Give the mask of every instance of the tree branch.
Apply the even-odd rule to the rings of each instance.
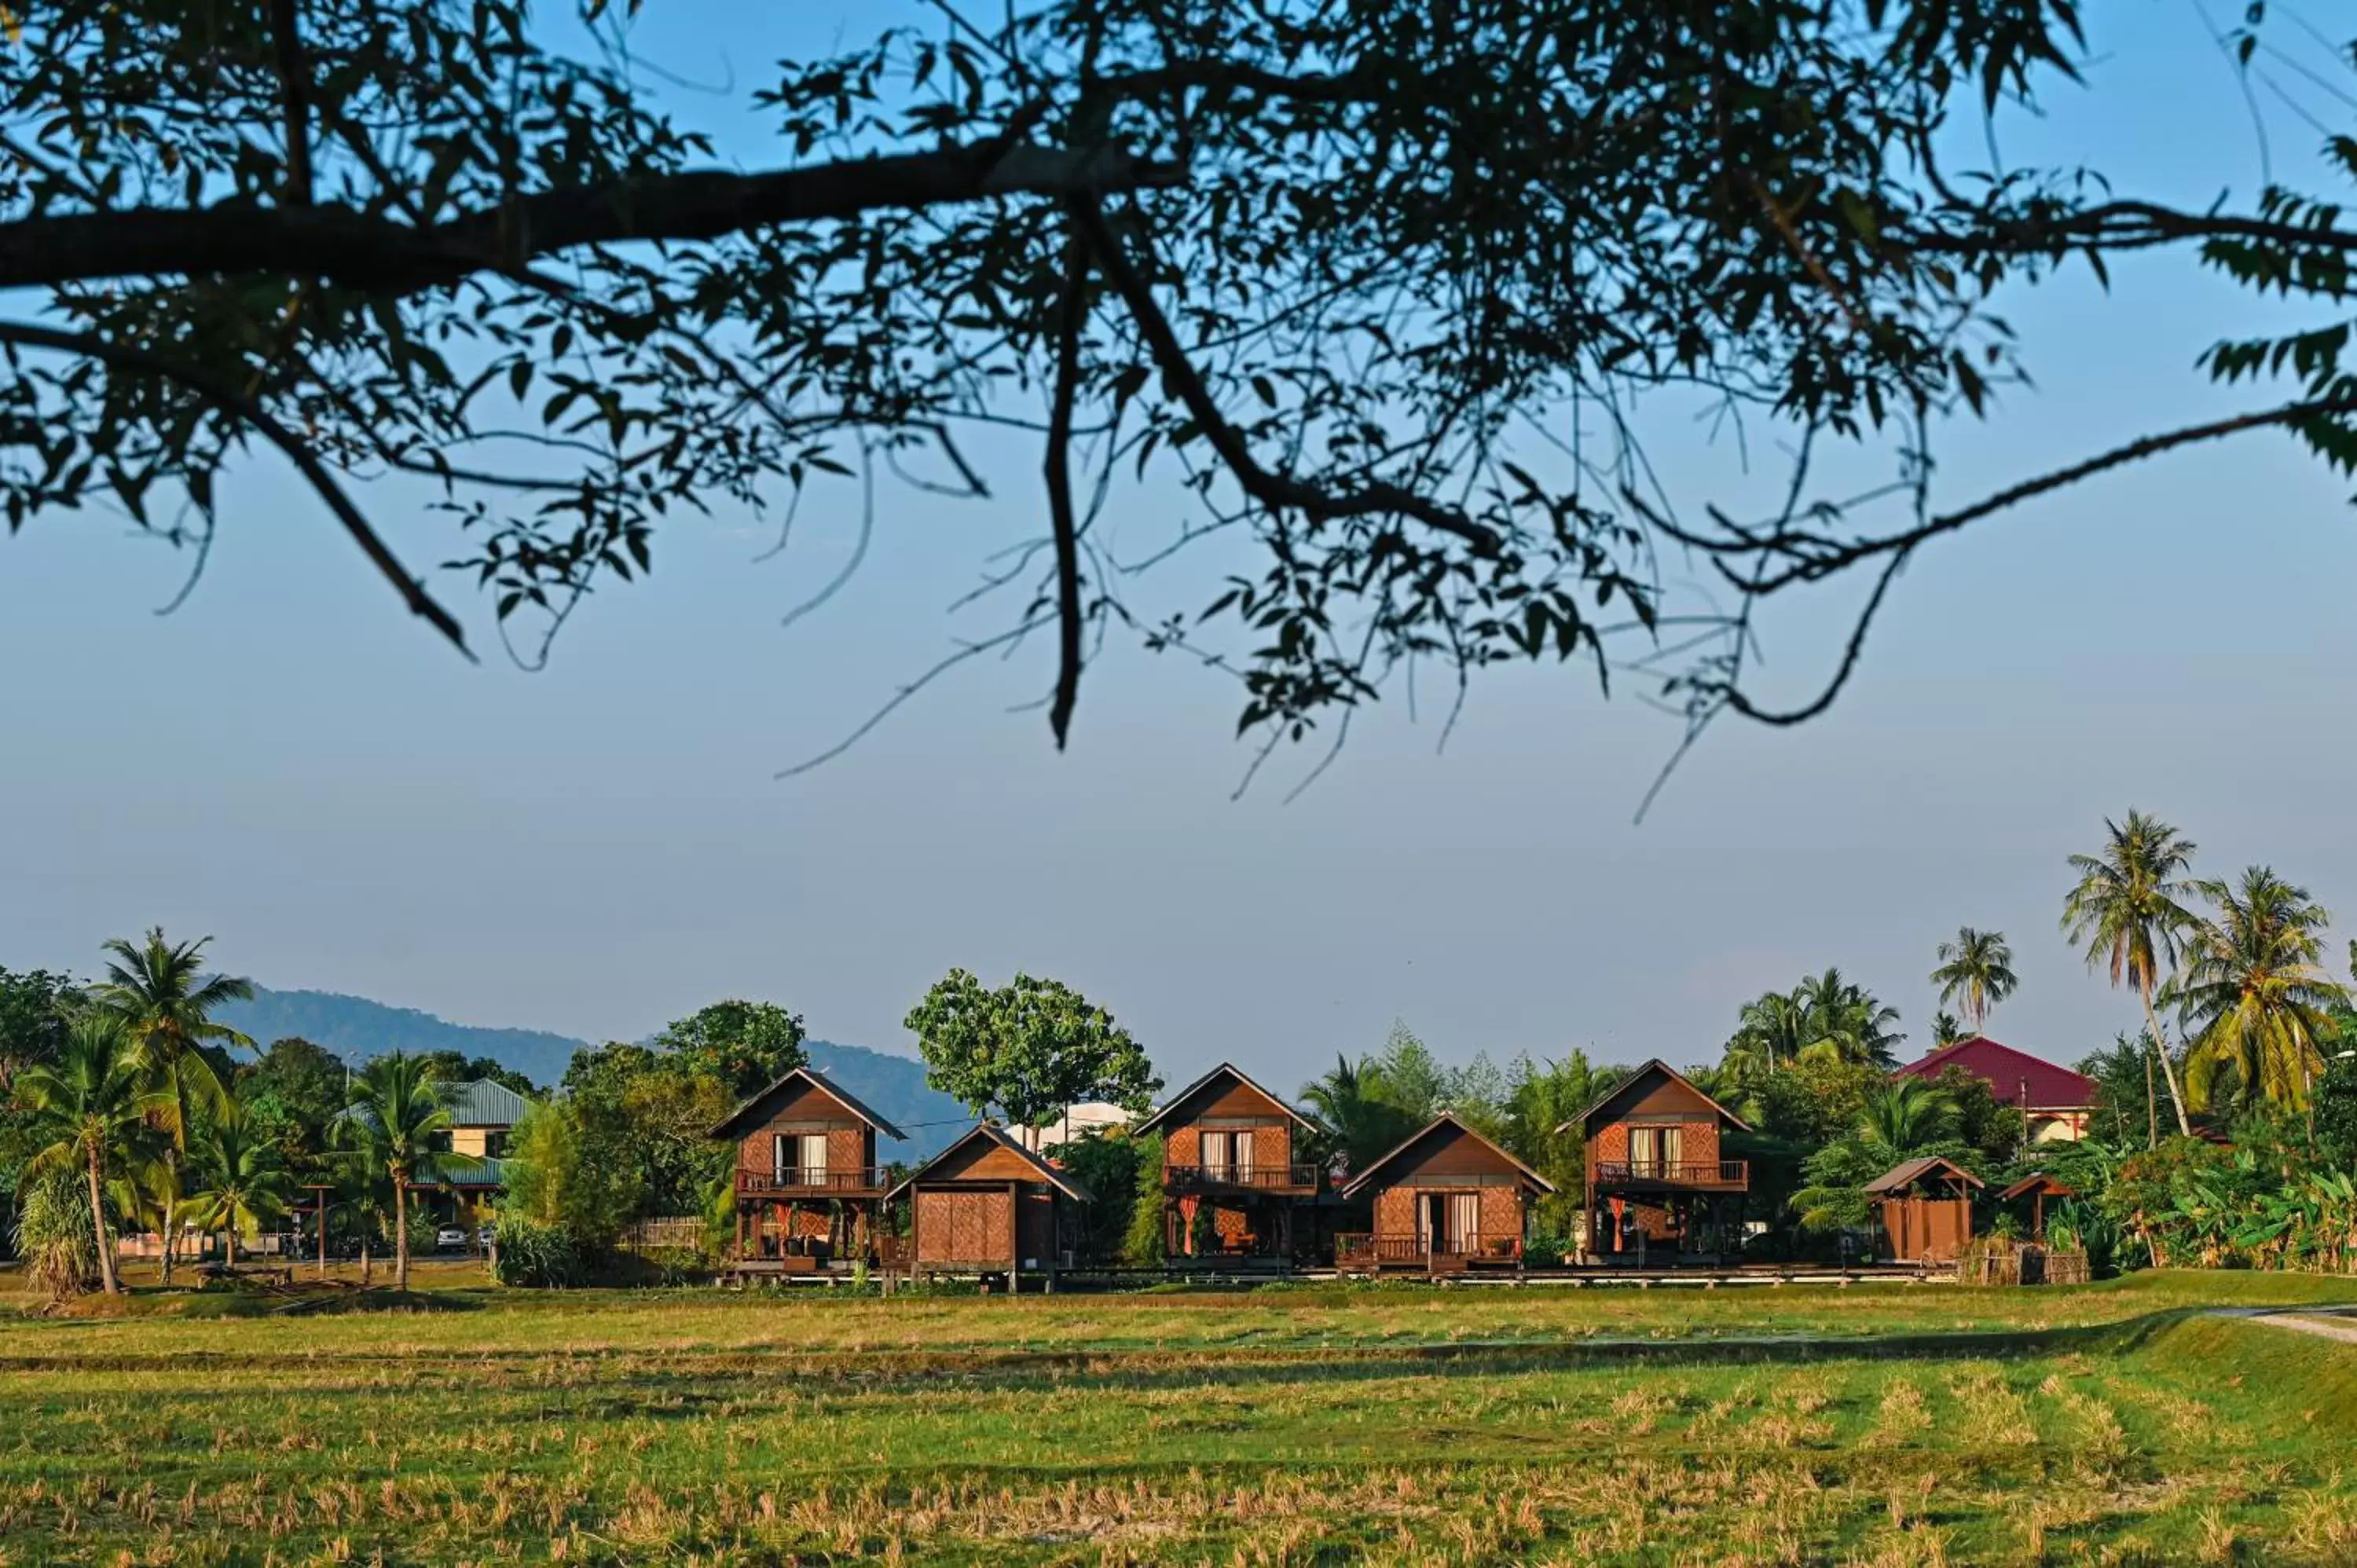
[[[299,29],[298,0],[272,0],[273,27],[282,93],[288,181],[284,203],[290,208],[309,208],[313,196],[307,97],[307,73]]]
[[[516,268],[531,259],[610,242],[705,240],[773,224],[823,221],[885,209],[915,209],[1017,195],[1068,196],[1176,185],[1186,177],[1178,166],[1140,158],[1117,145],[1078,150],[991,142],[915,154],[854,159],[753,174],[696,170],[597,187],[540,192],[420,229],[339,205],[270,209],[224,204],[202,209],[135,208],[0,223],[0,288],[38,287],[116,278],[181,274],[314,275],[378,294],[408,293],[452,284],[481,271]]]
[[[70,354],[95,360],[113,369],[137,372],[178,383],[220,410],[256,430],[289,458],[383,576],[394,586],[413,613],[428,621],[470,661],[475,661],[459,624],[413,578],[310,447],[252,399],[200,369],[184,365],[141,349],[24,323],[0,322],[0,342]]]
[[[1406,489],[1377,480],[1350,491],[1333,492],[1264,468],[1210,393],[1146,282],[1132,264],[1092,196],[1072,199],[1074,226],[1086,241],[1097,266],[1122,296],[1164,377],[1246,494],[1273,510],[1293,510],[1315,519],[1332,520],[1386,514],[1406,516],[1466,542],[1477,556],[1495,560],[1504,554],[1504,541],[1496,530]]]
[[[1071,492],[1070,448],[1080,369],[1081,337],[1087,309],[1088,249],[1076,220],[1068,245],[1058,333],[1056,371],[1045,459],[1045,475],[1055,547],[1060,650],[1059,671],[1049,715],[1051,730],[1060,751],[1066,746],[1082,667],[1084,619],[1081,587],[1078,532]]]

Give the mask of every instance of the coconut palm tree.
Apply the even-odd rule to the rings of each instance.
[[[1821,974],[1805,977],[1792,997],[1803,1017],[1804,1051],[1813,1056],[1831,1056],[1842,1060],[1889,1069],[1897,1065],[1895,1048],[1906,1037],[1896,1029],[1900,1015],[1842,976],[1837,968],[1829,968]]]
[[[1378,1064],[1365,1058],[1355,1063],[1338,1053],[1336,1068],[1301,1089],[1299,1100],[1333,1135],[1352,1171],[1363,1170],[1366,1164],[1389,1151],[1415,1128],[1407,1112],[1383,1096]]]
[[[242,1107],[232,1104],[226,1112],[216,1115],[206,1128],[199,1144],[197,1168],[205,1186],[187,1201],[189,1222],[201,1230],[223,1232],[227,1262],[236,1264],[238,1237],[256,1233],[265,1222],[285,1214],[295,1197],[294,1179],[277,1145],[249,1121]]]
[[[408,1194],[413,1186],[436,1181],[474,1162],[471,1156],[455,1155],[442,1146],[452,1125],[445,1088],[436,1066],[428,1059],[397,1051],[369,1060],[352,1084],[349,1120],[367,1159],[393,1184],[396,1289],[406,1291],[409,1277]]]
[[[2106,822],[2107,841],[2101,854],[2071,855],[2069,864],[2081,878],[2065,897],[2061,927],[2072,944],[2085,947],[2089,968],[2107,964],[2112,985],[2127,984],[2136,992],[2144,1010],[2149,1038],[2168,1086],[2181,1135],[2191,1135],[2188,1111],[2153,1004],[2166,970],[2174,968],[2182,937],[2198,923],[2181,901],[2190,890],[2186,875],[2196,846],[2170,824],[2132,810],[2121,822]],[[2157,1109],[2148,1103],[2148,1121],[2157,1132]]]
[[[1935,1014],[1932,1030],[1934,1050],[1958,1043],[1970,1036],[1953,1014],[1942,1010]]]
[[[2012,952],[2001,931],[1983,931],[1968,926],[1960,928],[1955,940],[1937,946],[1938,965],[1929,976],[1940,988],[1940,1003],[1955,1005],[1975,1035],[1985,1027],[1988,1013],[2015,991],[2018,981],[2011,965]]]
[[[102,1287],[109,1295],[121,1292],[106,1219],[105,1195],[113,1170],[135,1158],[151,1120],[162,1111],[163,1092],[153,1084],[143,1059],[118,1018],[103,1013],[85,1012],[73,1020],[57,1061],[25,1068],[14,1081],[16,1102],[27,1114],[28,1134],[38,1149],[28,1166],[36,1175],[57,1169],[78,1169],[85,1183],[94,1229]]]
[[[2348,988],[2330,979],[2322,964],[2321,933],[2330,917],[2303,888],[2287,884],[2266,866],[2247,868],[2237,886],[2215,880],[2197,883],[2196,889],[2218,908],[2217,920],[2202,922],[2186,942],[2183,970],[2168,986],[2162,999],[2177,1005],[2188,1038],[2187,1090],[2196,1105],[2208,1106],[2222,1073],[2231,1067],[2238,1075],[2240,1100],[2247,1106],[2263,1098],[2297,1109],[2307,1105],[2311,1087],[2324,1067],[2319,1043],[2338,1038],[2331,1010],[2348,1004]]]
[[[210,937],[174,944],[157,926],[138,945],[119,938],[104,944],[111,955],[107,977],[92,993],[97,1006],[120,1017],[145,1069],[167,1092],[157,1116],[171,1140],[166,1155],[174,1188],[185,1190],[185,1166],[192,1120],[197,1110],[218,1111],[228,1102],[227,1087],[211,1052],[227,1044],[252,1048],[253,1041],[240,1032],[212,1021],[211,1015],[230,1002],[251,999],[253,989],[249,981],[203,971],[203,951]],[[178,1224],[176,1215],[164,1229],[163,1275],[170,1282]]]
[[[1867,1090],[1860,1119],[1860,1131],[1887,1147],[1893,1158],[1903,1158],[1946,1137],[1951,1131],[1953,1104],[1939,1087],[1918,1079],[1902,1077]]]
[[[1738,1015],[1737,1030],[1725,1047],[1724,1064],[1749,1083],[1790,1064],[1813,1039],[1806,1011],[1793,994],[1770,992],[1745,1004]]]

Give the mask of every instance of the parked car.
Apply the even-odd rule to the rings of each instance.
[[[464,1249],[468,1244],[468,1238],[466,1230],[454,1226],[446,1226],[436,1230],[435,1244],[436,1251],[452,1251]]]
[[[490,1249],[495,1240],[496,1228],[494,1224],[487,1223],[480,1226],[476,1234],[476,1240],[478,1247],[486,1250]]]

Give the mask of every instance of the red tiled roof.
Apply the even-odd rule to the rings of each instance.
[[[1894,1077],[1933,1079],[1949,1067],[1959,1067],[1989,1083],[1997,1101],[2009,1104],[2022,1102],[2026,1085],[2027,1108],[2036,1110],[2085,1109],[2093,1104],[2096,1084],[2083,1075],[1978,1035],[1952,1044],[1898,1069]]]

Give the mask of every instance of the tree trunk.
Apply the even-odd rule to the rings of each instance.
[[[2154,1061],[2155,1053],[2148,1049],[2144,1061],[2147,1095],[2148,1148],[2158,1148],[2158,1136],[2157,1086]]]
[[[2158,1056],[2174,1106],[2180,1134],[2190,1137],[2191,1132],[2182,1092],[2165,1046],[2165,1040],[2153,1010],[2150,989],[2147,987],[2140,990],[2153,1052]]]
[[[362,1275],[361,1283],[364,1289],[372,1283],[372,1263],[367,1223],[362,1219],[360,1231],[360,1259]]]
[[[120,1294],[113,1252],[106,1228],[98,1153],[94,1148],[90,1151],[87,1165],[87,1184],[93,1221],[93,1245],[98,1256],[104,1294],[111,1295]]]
[[[233,1270],[238,1261],[236,1229],[235,1218],[233,1214],[222,1231],[226,1263]]]
[[[406,1180],[397,1173],[394,1178],[395,1204],[395,1291],[407,1292],[409,1278],[409,1240],[406,1223]]]

